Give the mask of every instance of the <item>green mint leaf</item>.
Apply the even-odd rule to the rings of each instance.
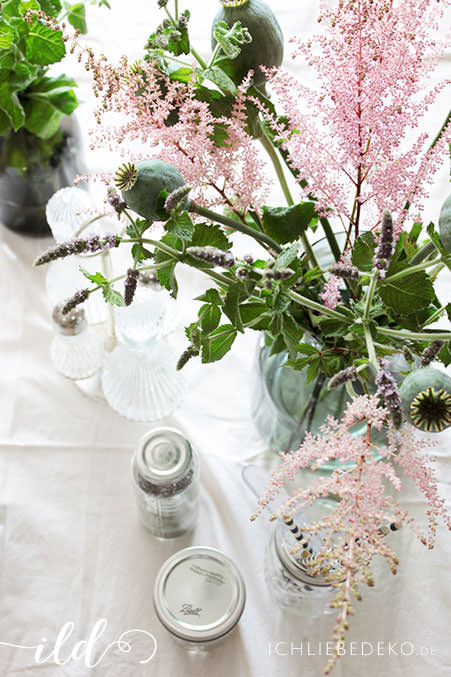
[[[263,223],[265,227],[265,232],[279,243],[284,244],[297,240],[307,229],[315,214],[315,206],[313,202],[304,202],[299,204],[288,207],[271,207],[267,206],[263,207]]]
[[[204,304],[200,309],[198,314],[201,328],[204,333],[209,334],[217,328],[220,322],[221,314],[220,306],[208,304]]]
[[[120,307],[125,306],[125,302],[122,294],[115,290],[111,288],[110,284],[106,284],[102,286],[102,291],[104,298],[106,302]]]
[[[91,273],[80,265],[79,269],[82,274],[89,280],[95,284],[101,286],[105,285],[109,285],[109,281],[104,275],[99,272]]]
[[[384,280],[379,283],[379,294],[382,300],[389,308],[402,315],[409,315],[427,307],[434,297],[434,289],[431,281],[424,271],[420,271],[400,278],[390,281],[389,276]],[[398,263],[395,270],[400,270],[401,266]],[[389,269],[389,273],[394,273],[394,270]]]
[[[206,69],[201,72],[202,77],[206,78],[222,90],[224,90],[234,95],[237,93],[237,89],[233,81],[222,69],[217,66],[213,66]]]
[[[171,232],[186,241],[191,242],[195,229],[195,225],[187,212],[185,211],[175,217],[168,220],[165,224],[165,229],[170,232]]]
[[[207,363],[220,360],[230,349],[237,335],[236,329],[231,325],[221,325],[215,330],[205,339],[202,340],[202,351],[201,355],[202,363]]]
[[[215,288],[211,288],[207,290],[201,295],[195,298],[195,300],[203,301],[215,305],[222,305],[223,301],[217,289]]]
[[[370,272],[373,270],[374,266],[373,260],[376,246],[376,242],[373,234],[369,230],[360,235],[355,241],[352,252],[352,262],[360,271]]]
[[[232,244],[227,238],[219,226],[213,225],[209,225],[205,223],[197,223],[191,241],[191,246],[213,246],[226,251],[231,248]]]
[[[291,246],[284,250],[276,257],[274,265],[275,269],[289,268],[291,263],[296,259],[299,247],[299,243],[293,243]]]

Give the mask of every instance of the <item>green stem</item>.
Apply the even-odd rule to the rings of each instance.
[[[451,332],[445,330],[441,331],[421,332],[413,332],[406,330],[399,330],[383,327],[379,327],[378,332],[383,335],[394,338],[397,338],[401,340],[451,340]]]
[[[260,139],[260,140],[264,148],[271,160],[275,170],[287,203],[290,206],[294,205],[294,201],[292,196],[278,155],[272,143],[264,133]]]
[[[203,69],[207,69],[208,65],[204,60],[192,46],[191,46],[190,50],[195,59],[197,60],[199,64]]]
[[[446,311],[447,307],[448,306],[443,306],[440,308],[429,317],[426,323],[426,324],[430,324],[434,322],[438,319],[439,319],[442,314]]]
[[[215,271],[208,269],[197,269],[200,270],[206,274],[213,279],[219,282],[220,284],[225,285],[229,287],[232,281],[229,279],[224,275]]]
[[[412,258],[409,262],[414,265],[422,261],[433,253],[436,249],[434,244],[431,240],[424,245],[418,251]]]
[[[190,207],[190,211],[206,218],[211,221],[216,222],[248,235],[261,243],[263,242],[269,245],[275,252],[279,253],[282,251],[282,247],[274,240],[264,233],[260,232],[245,224],[234,220],[226,216],[214,212],[191,201]]]
[[[169,246],[164,243],[152,239],[144,238],[136,237],[138,238],[123,239],[120,243],[143,243],[150,244],[163,251],[169,255],[175,258],[179,258],[181,253],[181,252]]]
[[[344,322],[349,322],[348,318],[336,311],[318,303],[314,301],[291,290],[288,290],[288,294],[292,300],[300,305],[305,307],[311,310],[317,311],[326,316]]]
[[[339,246],[332,228],[328,219],[324,217],[320,217],[320,222],[323,228],[325,235],[327,239],[332,253],[336,261],[340,261],[341,253]]]
[[[369,286],[366,294],[364,310],[362,318],[364,324],[369,322],[371,306],[373,299],[374,295],[378,278],[378,271],[374,271],[372,274]]]
[[[175,9],[174,7],[175,14],[175,18],[177,22],[178,20],[178,0],[175,0]]]
[[[377,357],[373,340],[369,326],[367,322],[363,323],[365,342],[367,347],[369,360],[374,365],[377,370],[379,370],[379,366],[377,361]]]
[[[424,262],[410,267],[404,270],[402,270],[386,278],[383,283],[389,282],[393,282],[395,280],[402,278],[419,271],[424,270],[440,262],[436,259],[430,261]]]

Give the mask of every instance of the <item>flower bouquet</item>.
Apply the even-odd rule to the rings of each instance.
[[[97,253],[112,247],[130,247],[130,267],[113,278],[85,271],[87,285],[65,303],[65,313],[100,291],[108,302],[121,306],[132,304],[140,271],[155,271],[161,285],[176,297],[181,266],[196,267],[208,281],[197,316],[186,329],[187,346],[177,362],[180,369],[192,358],[207,363],[219,360],[231,349],[238,334],[249,328],[263,333],[270,354],[287,353],[283,369],[298,370],[299,376],[330,389],[347,389],[348,401],[339,420],[330,416],[315,435],[308,431],[298,451],[284,455],[261,501],[256,515],[301,468],[316,470],[334,460],[332,473],[313,475],[309,487],[293,491],[273,515],[287,521],[321,497],[334,497],[336,507],[316,523],[303,525],[298,550],[307,549],[309,538],[320,536],[321,547],[309,564],[311,575],[322,575],[336,591],[332,604],[338,614],[333,640],[341,643],[362,584],[374,585],[370,564],[375,555],[381,555],[395,574],[398,561],[385,535],[408,524],[426,546],[432,548],[439,518],[451,528],[427,449],[430,440],[415,429],[437,434],[451,425],[451,380],[443,370],[451,361],[451,331],[431,325],[450,316],[451,304],[437,295],[437,279],[451,269],[451,197],[444,197],[438,224],[424,225],[420,213],[435,172],[448,155],[451,138],[450,116],[430,132],[418,131],[419,122],[450,83],[427,84],[443,46],[436,31],[449,3],[445,0],[324,0],[319,3],[319,33],[306,41],[292,40],[293,54],[315,72],[314,87],[305,86],[281,67],[285,42],[274,11],[262,0],[222,1],[211,28],[211,56],[201,56],[190,40],[188,8],[180,12],[178,1],[158,0],[164,19],[150,36],[142,59],[132,63],[126,56],[115,66],[74,40],[72,48],[92,73],[94,91],[99,101],[93,147],[106,146],[122,152],[124,164],[101,177],[109,185],[107,202],[118,217],[118,233],[65,241],[39,256],[37,265],[76,253]],[[403,475],[412,479],[429,504],[425,534],[396,499]],[[269,162],[287,203],[274,206],[267,204]],[[311,243],[323,235],[328,246],[330,263],[324,266]],[[236,232],[250,239],[252,253],[237,254]],[[154,223],[164,223],[164,235],[154,236]],[[329,672],[339,654],[338,650],[325,668]]]

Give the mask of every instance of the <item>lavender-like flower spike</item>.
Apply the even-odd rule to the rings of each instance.
[[[334,275],[346,279],[351,279],[355,280],[359,278],[359,272],[356,266],[355,266],[349,262],[337,262],[331,266],[329,270]]]
[[[332,377],[330,379],[327,386],[329,390],[331,390],[349,381],[355,381],[357,378],[357,370],[353,365],[347,368],[340,371]]]
[[[170,213],[178,208],[183,209],[189,209],[189,200],[186,199],[189,193],[192,189],[192,186],[184,185],[179,187],[169,194],[165,202],[164,207],[166,211]]]
[[[209,263],[220,266],[229,268],[235,264],[235,260],[232,254],[212,246],[206,246],[202,247],[198,246],[192,246],[187,248],[186,252],[196,258]]]
[[[394,241],[393,222],[391,214],[388,210],[384,210],[382,217],[382,225],[378,243],[375,251],[374,260],[374,265],[379,271],[379,278],[384,278],[394,251]]]
[[[421,357],[421,366],[424,367],[428,366],[435,359],[442,348],[445,342],[441,340],[436,340],[431,342],[429,346],[422,352]]]
[[[118,246],[121,241],[120,237],[112,232],[102,237],[92,234],[85,238],[77,238],[63,242],[54,247],[50,248],[40,255],[34,262],[34,266],[45,264],[57,259],[64,258],[71,255],[85,253],[95,253]]]
[[[191,358],[196,356],[199,354],[199,350],[193,347],[194,346],[189,346],[181,355],[177,363],[176,367],[177,371],[181,370]]]
[[[409,363],[414,363],[415,361],[415,357],[413,353],[409,347],[407,346],[403,346],[402,352],[403,352],[404,359]]]
[[[117,192],[114,187],[109,187],[107,191],[107,201],[113,208],[118,215],[119,215],[127,208],[127,204],[122,200]]]
[[[379,364],[381,368],[376,377],[377,393],[384,398],[385,404],[391,415],[393,424],[396,429],[400,428],[403,419],[402,412],[402,403],[396,383],[392,375],[389,370],[388,360],[384,358],[379,358]]]
[[[124,301],[126,306],[128,306],[132,303],[136,289],[139,275],[139,271],[135,269],[128,269],[124,286]]]
[[[88,289],[77,290],[74,295],[65,302],[61,309],[61,314],[65,315],[75,308],[78,305],[82,303],[88,299],[89,293]]]

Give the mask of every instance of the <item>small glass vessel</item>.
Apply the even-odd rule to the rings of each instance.
[[[186,391],[186,381],[176,369],[176,358],[164,335],[167,325],[165,320],[167,304],[165,291],[156,291],[152,282],[143,281],[138,287],[132,304],[126,308],[114,308],[116,334],[119,344],[108,356],[102,374],[102,385],[105,397],[110,406],[120,414],[133,420],[144,421],[154,421],[169,415],[181,405]]]
[[[78,235],[83,227],[92,217],[92,212],[94,208],[93,202],[87,191],[77,187],[72,186],[63,188],[54,193],[46,205],[46,218],[56,242],[61,242],[72,239]],[[94,229],[91,227],[90,232]]]
[[[54,307],[53,316],[55,332],[51,345],[51,360],[56,370],[64,376],[71,379],[82,379],[91,377],[102,367],[104,356],[104,347],[100,334],[93,328],[88,326],[83,308],[75,308],[64,316],[61,311],[62,303]]]
[[[169,539],[176,538],[188,532],[194,527],[198,512],[199,480],[199,467],[197,455],[190,443],[180,432],[171,428],[161,427],[150,431],[139,440],[132,459],[131,475],[141,522],[156,536],[161,539]]]
[[[272,528],[266,550],[264,565],[265,580],[271,595],[278,606],[288,609],[305,617],[310,618],[324,614],[331,613],[330,603],[337,592],[321,574],[313,576],[309,566],[319,549],[320,541],[313,539],[299,550],[299,542],[290,530],[289,526],[279,519]],[[294,548],[298,551],[293,553]]]
[[[201,652],[217,645],[230,635],[237,626],[244,609],[246,594],[244,581],[235,564],[226,555],[211,547],[195,546],[181,550],[170,557],[163,565],[157,575],[154,591],[154,605],[157,616],[162,624],[171,634],[176,641],[192,652]]]

